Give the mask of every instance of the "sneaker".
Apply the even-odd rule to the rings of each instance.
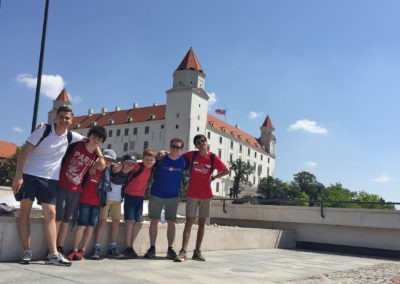
[[[62,254],[61,254],[57,252],[55,255],[52,255],[48,254],[47,259],[45,263],[51,265],[67,266],[71,266],[72,264],[72,262],[63,257]]]
[[[73,258],[73,260],[82,260],[85,255],[85,251],[83,250],[78,250],[80,251],[76,252]]]
[[[156,251],[154,246],[150,247],[147,251],[144,256],[144,258],[150,259],[154,259],[156,256]]]
[[[177,255],[173,248],[172,247],[168,247],[168,249],[167,253],[166,258],[171,260],[175,259]]]
[[[184,249],[182,248],[179,252],[179,253],[174,259],[175,262],[181,262],[187,259],[186,257],[186,253]]]
[[[31,262],[32,258],[32,250],[24,250],[23,256],[22,257],[20,261],[21,264],[29,264]]]
[[[200,250],[196,250],[196,248],[193,253],[192,259],[195,260],[201,261],[205,261],[205,259],[202,255]]]
[[[77,254],[77,252],[72,250],[67,254],[66,258],[70,261],[74,260],[75,258],[75,254]]]
[[[124,254],[125,258],[130,259],[134,259],[138,257],[137,253],[135,251],[132,247],[128,247],[124,250]]]
[[[115,247],[116,248],[111,248],[110,247],[109,252],[108,254],[110,258],[119,259],[125,258],[124,257],[124,255],[120,253],[118,249]]]
[[[92,259],[99,260],[101,258],[100,255],[100,247],[95,247],[93,251],[93,253],[90,258]]]

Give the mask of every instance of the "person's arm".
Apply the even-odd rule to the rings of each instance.
[[[228,174],[229,174],[229,172],[228,168],[225,168],[223,171],[219,172],[215,175],[213,176],[212,174],[210,177],[210,182],[216,180],[214,179],[220,178]]]
[[[33,150],[34,146],[30,143],[26,142],[18,155],[17,161],[16,172],[13,180],[12,187],[14,193],[20,192],[19,191],[23,182],[23,169],[27,158],[30,152]]]
[[[121,171],[123,167],[121,163],[117,163],[119,164],[115,164],[112,168],[112,173],[115,174],[119,172],[121,172]]]

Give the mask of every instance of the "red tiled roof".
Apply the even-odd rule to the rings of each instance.
[[[178,70],[194,70],[204,73],[202,68],[192,48],[191,47],[182,61],[177,69]]]
[[[4,141],[0,141],[0,158],[8,158],[15,154],[15,153],[17,149],[17,145],[16,145],[13,143]]]
[[[262,126],[263,127],[274,128],[274,127],[271,120],[270,120],[269,116],[267,116]]]
[[[211,127],[218,131],[234,138],[241,141],[242,143],[250,145],[256,148],[261,151],[265,151],[264,147],[259,143],[258,139],[253,136],[252,136],[236,127],[229,124],[209,114],[207,118],[208,122],[208,127]]]
[[[77,128],[90,128],[91,121],[96,121],[98,126],[104,126],[109,125],[109,121],[112,120],[114,125],[124,124],[128,122],[128,117],[132,118],[132,122],[136,123],[139,122],[143,122],[151,120],[165,120],[166,105],[158,105],[156,106],[144,107],[140,108],[126,109],[128,110],[111,111],[107,112],[94,114],[90,116],[86,115],[74,117],[73,123],[70,129]],[[154,114],[154,118],[149,117]],[[78,123],[80,127],[75,127]]]
[[[65,102],[70,103],[68,95],[66,89],[64,88],[60,93],[58,97],[56,99],[57,101],[61,101]]]

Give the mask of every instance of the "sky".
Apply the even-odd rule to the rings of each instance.
[[[216,108],[226,109],[226,121],[256,137],[260,137],[260,127],[268,114],[273,124],[277,141],[275,177],[288,182],[293,181],[293,175],[307,170],[326,186],[338,183],[352,191],[365,191],[379,195],[387,201],[400,202],[400,149],[399,145],[400,91],[400,2],[396,0],[375,1],[367,0],[345,0],[325,1],[303,0],[280,1],[264,0],[143,1],[127,0],[110,1],[100,0],[50,0],[38,121],[46,121],[53,100],[65,86],[71,99],[75,115],[85,115],[90,107],[99,113],[103,106],[112,111],[116,106],[129,110],[135,101],[140,107],[166,103],[166,91],[172,87],[172,75],[191,46],[206,74],[205,90],[210,96],[209,112],[213,114]],[[22,145],[30,132],[39,59],[45,0],[1,0],[0,11],[0,139]]]

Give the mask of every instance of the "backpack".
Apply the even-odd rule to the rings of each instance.
[[[110,177],[111,167],[106,167],[101,177],[98,185],[97,190],[96,189],[99,198],[100,206],[104,207],[106,205],[107,197],[107,192],[111,192],[111,181]],[[84,181],[82,181],[82,187],[84,186],[84,182],[86,183],[89,174],[88,171],[84,178]]]
[[[43,135],[39,141],[34,147],[37,147],[43,140],[44,139],[51,133],[52,129],[51,124],[46,124],[45,126],[45,130],[43,134]],[[72,131],[68,130],[67,133],[67,137],[68,145],[70,145],[72,140]]]
[[[139,164],[139,169],[135,172],[132,173],[129,177],[126,183],[123,184],[121,188],[121,200],[123,200],[125,194],[125,190],[128,185],[132,180],[136,178],[143,172],[144,168],[144,164],[142,162],[140,163]]]

